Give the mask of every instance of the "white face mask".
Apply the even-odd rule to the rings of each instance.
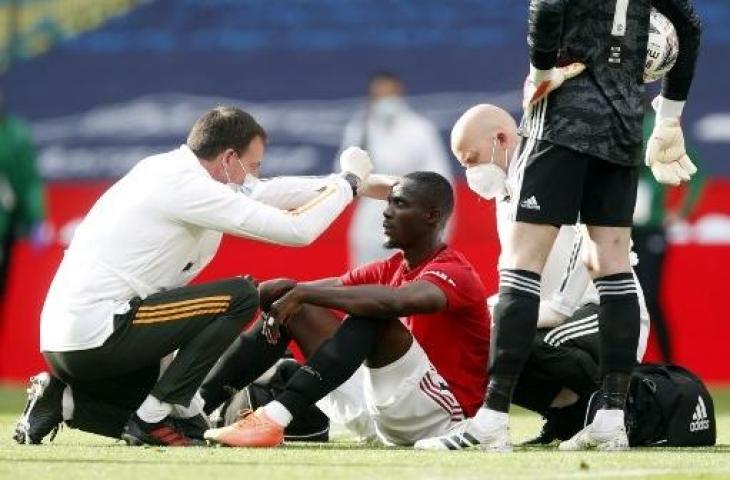
[[[223,166],[224,172],[228,180],[227,184],[234,192],[241,193],[246,195],[250,195],[255,187],[260,181],[257,177],[247,171],[247,170],[239,158],[238,161],[242,169],[246,174],[243,183],[239,184],[232,181],[230,176],[224,164]]]
[[[375,101],[370,108],[370,114],[374,119],[381,120],[390,121],[407,108],[405,101],[402,98],[394,96],[388,96]]]
[[[480,164],[467,168],[465,173],[468,185],[470,189],[485,199],[491,199],[496,197],[501,194],[504,190],[507,178],[505,170],[494,163],[494,156],[497,142],[495,137],[493,145],[491,161],[485,164]],[[505,148],[505,157],[507,157],[507,151]]]

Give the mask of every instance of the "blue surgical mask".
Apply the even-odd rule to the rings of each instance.
[[[380,120],[389,121],[393,119],[408,108],[406,102],[401,97],[393,96],[389,96],[376,100],[370,107],[370,114],[373,119]]]

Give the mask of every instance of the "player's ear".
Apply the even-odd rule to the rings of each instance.
[[[443,216],[443,212],[436,208],[430,208],[427,213],[427,220],[430,225],[437,225],[441,223]]]

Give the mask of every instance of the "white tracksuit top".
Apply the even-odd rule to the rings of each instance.
[[[302,246],[313,242],[337,217],[352,200],[352,190],[348,182],[336,175],[317,178],[284,177],[256,183],[247,196],[213,179],[190,149],[184,145],[176,150],[145,158],[100,197],[78,227],[49,289],[41,316],[41,351],[68,351],[89,349],[101,346],[113,331],[113,314],[127,311],[129,300],[137,296],[144,298],[153,293],[186,285],[213,259],[224,233],[281,245]]]

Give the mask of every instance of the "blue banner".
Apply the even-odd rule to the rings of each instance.
[[[31,121],[39,148],[41,172],[48,178],[115,178],[144,156],[180,145],[196,117],[217,104],[238,104],[251,111],[271,134],[264,170],[266,174],[316,174],[330,171],[345,123],[362,107],[367,78],[376,70],[392,70],[404,78],[413,108],[435,121],[445,136],[459,113],[476,102],[494,102],[519,115],[520,89],[528,67],[525,41],[527,3],[510,0],[206,0],[159,0],[139,3],[124,14],[117,12],[93,31],[64,34],[50,50],[12,64],[4,79],[11,109]],[[703,168],[710,174],[730,174],[730,104],[725,97],[730,66],[722,61],[730,52],[730,7],[725,0],[696,0],[705,25],[701,57],[690,100],[683,121],[688,140],[700,152]],[[71,7],[44,20],[61,22],[75,13]]]

